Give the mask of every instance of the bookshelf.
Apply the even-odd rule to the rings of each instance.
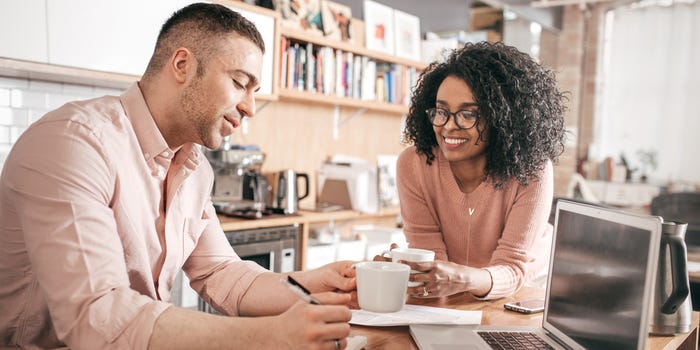
[[[279,101],[301,102],[362,109],[384,113],[401,115],[408,113],[408,102],[411,88],[415,83],[419,74],[427,65],[422,62],[400,58],[364,48],[364,47],[326,38],[299,30],[280,26],[279,58],[280,66],[277,70],[281,73],[277,77]],[[350,74],[355,75],[354,71],[359,66],[364,73],[367,62],[372,62],[374,71],[368,76],[357,77],[347,86],[342,87],[337,85],[337,77],[344,74],[331,67],[336,79],[329,83],[317,77],[317,71],[327,69],[314,63],[320,57],[330,57],[333,63],[341,55],[348,55]],[[303,55],[310,49],[314,57],[306,55],[302,64],[306,64],[306,57],[314,60],[312,64],[315,83],[310,87],[304,78],[298,78],[299,70],[303,76],[308,68],[299,68],[298,63],[288,57],[295,54],[298,58],[300,49]],[[394,91],[390,87],[380,92],[379,86],[384,84],[382,75],[377,72],[388,72],[397,76],[392,79],[390,75],[385,75],[387,81],[391,78]],[[363,84],[364,79],[375,85],[376,89],[366,88]],[[368,95],[364,94],[366,90],[375,91]],[[330,53],[323,54],[322,51],[330,49]],[[381,80],[378,85],[375,80]]]
[[[381,52],[369,50],[362,46],[358,46],[347,43],[329,39],[320,36],[307,34],[303,31],[287,28],[281,25],[280,29],[281,35],[291,39],[305,42],[309,42],[319,46],[331,47],[336,49],[340,49],[346,52],[351,52],[357,55],[373,58],[379,61],[395,63],[417,68],[419,70],[423,70],[427,65],[423,62],[405,59],[390,55]]]

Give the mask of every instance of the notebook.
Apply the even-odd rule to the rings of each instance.
[[[492,349],[487,342],[493,342],[496,335],[520,336],[519,332],[533,333],[546,342],[549,349],[645,349],[651,312],[653,286],[655,279],[661,233],[662,218],[654,216],[646,216],[622,212],[618,210],[560,200],[556,206],[555,232],[550,260],[542,327],[506,326],[456,326],[410,325],[410,333],[421,350]]]

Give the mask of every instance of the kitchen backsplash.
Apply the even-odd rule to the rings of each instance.
[[[88,99],[105,95],[120,95],[123,90],[110,88],[43,81],[36,80],[0,77],[0,170],[3,166],[6,158],[12,146],[28,126],[40,118],[49,111],[57,108],[70,101]]]

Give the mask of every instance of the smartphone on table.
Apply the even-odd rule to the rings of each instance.
[[[525,300],[509,302],[504,304],[504,308],[517,312],[525,314],[529,314],[541,312],[544,310],[544,299],[531,299],[529,300]]]

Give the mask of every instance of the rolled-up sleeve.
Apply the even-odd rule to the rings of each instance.
[[[112,209],[115,180],[114,165],[109,164],[99,141],[99,130],[88,129],[79,123],[62,121],[36,123],[31,130],[32,138],[22,139],[14,146],[21,149],[22,157],[14,157],[6,166],[4,181],[13,199],[19,222],[23,232],[32,272],[36,275],[41,295],[46,302],[57,336],[72,349],[146,349],[156,318],[170,305],[139,293],[131,288],[126,266],[124,252]],[[42,140],[37,144],[28,144],[33,140]]]
[[[191,281],[191,285],[203,299],[218,311],[228,315],[235,316],[239,315],[240,303],[252,282],[262,273],[269,271],[252,261],[243,261],[236,255],[222,230],[212,205],[206,208],[205,216],[210,220],[198,240],[195,248],[183,267]]]

